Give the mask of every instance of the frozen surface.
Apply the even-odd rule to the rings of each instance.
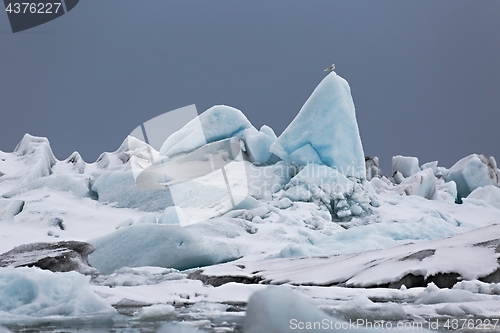
[[[189,326],[185,324],[179,323],[169,323],[165,324],[159,329],[157,333],[202,333],[207,331],[197,329],[196,327]]]
[[[168,189],[145,189],[137,186],[131,171],[115,171],[113,172],[104,172],[96,179],[92,186],[92,190],[96,193],[100,201],[106,203],[113,204],[119,207],[137,208],[144,211],[160,211],[173,204],[172,198]]]
[[[57,174],[53,174],[47,177],[38,178],[12,191],[3,194],[3,197],[10,198],[25,192],[37,189],[50,189],[69,193],[77,197],[91,197],[89,179],[82,177],[77,177],[73,175]]]
[[[285,161],[292,161],[304,165],[310,163],[323,164],[338,170],[345,176],[352,176],[362,179],[366,177],[364,155],[356,118],[354,105],[347,81],[339,76],[334,72],[330,72],[315,89],[303,106],[296,117],[274,143],[271,147],[271,152],[277,155]]]
[[[471,280],[492,276],[500,267],[497,261],[498,252],[496,248],[500,231],[500,225],[493,225],[465,233],[446,239],[415,243],[378,251],[368,251],[355,254],[351,254],[305,259],[301,258],[287,259],[274,259],[261,262],[242,259],[232,263],[209,267],[203,269],[203,274],[209,276],[244,276],[250,278],[258,278],[269,283],[279,284],[288,282],[301,285],[324,285],[341,284],[351,287],[363,287],[386,286],[399,287],[404,284],[408,287],[422,286],[432,281],[441,274],[452,274],[451,280],[456,282],[458,279]],[[440,282],[444,285],[450,283],[444,279]],[[290,275],[291,270],[294,274]]]

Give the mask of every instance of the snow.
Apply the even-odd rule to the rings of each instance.
[[[500,209],[500,188],[492,185],[488,185],[486,186],[477,188],[470,193],[464,200],[468,201],[477,200],[481,200],[485,202],[490,205]]]
[[[15,215],[19,214],[23,209],[25,202],[22,200],[14,200],[4,199],[0,198],[0,221],[4,221],[12,219]]]
[[[271,146],[271,151],[285,161],[293,161],[302,165],[309,163],[323,164],[338,170],[342,174],[346,176],[353,176],[363,180],[366,176],[364,154],[357,124],[354,105],[347,81],[339,76],[334,72],[330,72],[315,89],[295,118],[285,130]]]
[[[392,158],[392,173],[401,172],[402,176],[406,178],[411,176],[420,171],[419,163],[418,158],[414,157],[410,157],[398,155]]]
[[[56,163],[56,159],[52,152],[48,138],[36,137],[26,134],[14,150],[14,153],[23,156],[30,167],[27,173],[23,175],[23,179],[20,185],[26,184],[38,178],[47,176],[52,173],[52,166]]]
[[[104,171],[94,182],[91,188],[97,195],[100,202],[112,204],[119,208],[121,207],[136,208],[143,211],[163,211],[168,206],[172,205],[173,201],[169,190],[165,188],[161,189],[146,189],[137,186],[131,171]]]
[[[94,275],[98,272],[95,269],[88,266],[87,257],[94,249],[88,243],[72,241],[68,242],[63,242],[54,243],[34,243],[21,245],[7,252],[0,255],[0,267],[10,266],[11,267],[37,267],[55,272],[62,272],[75,271],[83,274]]]
[[[233,263],[207,267],[203,269],[203,274],[210,276],[240,276],[253,277],[258,276],[268,283],[279,284],[288,282],[300,285],[320,285],[343,284],[349,287],[370,287],[393,283],[397,282],[408,274],[429,278],[441,273],[454,273],[466,280],[473,280],[487,276],[500,268],[495,249],[487,246],[488,242],[495,240],[500,231],[500,225],[493,225],[471,231],[448,238],[403,245],[382,250],[364,252],[316,258],[310,258],[306,262],[302,258],[286,259],[270,259],[264,262],[241,259]],[[327,252],[336,242],[332,241],[329,245],[320,247]],[[345,232],[336,234],[337,240],[347,236]],[[352,243],[356,242],[354,238],[347,238],[346,242]],[[480,247],[476,244],[485,244]],[[238,265],[246,267],[241,269]],[[290,271],[295,272],[291,276]]]
[[[79,177],[63,174],[53,174],[46,177],[38,178],[24,185],[19,186],[18,188],[9,192],[3,194],[3,197],[10,198],[25,192],[37,189],[43,189],[43,188],[66,192],[70,193],[77,197],[90,197],[91,195],[89,191],[89,179],[83,177]]]
[[[0,323],[13,323],[19,320],[27,320],[51,316],[54,320],[61,316],[68,317],[113,316],[116,311],[105,301],[94,293],[89,286],[89,278],[75,272],[54,273],[36,268],[0,268]]]

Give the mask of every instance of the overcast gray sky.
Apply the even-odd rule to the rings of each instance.
[[[77,149],[87,162],[93,162],[102,151],[115,151],[128,133],[144,121],[163,113],[190,104],[196,104],[201,111],[215,104],[226,104],[241,109],[257,128],[266,123],[279,135],[294,117],[315,87],[325,75],[323,68],[335,62],[337,73],[349,81],[357,111],[357,118],[366,155],[379,156],[385,173],[390,173],[390,157],[398,154],[416,156],[423,162],[434,160],[447,167],[468,154],[479,153],[494,155],[500,163],[500,1],[422,0],[414,1],[348,0],[344,1],[326,0],[198,1],[174,0],[82,0],[71,12],[50,23],[12,35],[6,14],[0,14],[0,150],[11,152],[25,133],[48,137],[57,158],[64,159]]]

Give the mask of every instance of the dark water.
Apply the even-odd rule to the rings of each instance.
[[[227,307],[226,313],[204,313],[194,312],[188,307],[176,308],[176,315],[163,318],[157,318],[150,320],[138,320],[135,315],[140,312],[141,307],[117,307],[119,315],[111,319],[107,319],[88,321],[77,319],[29,324],[13,324],[4,326],[14,332],[34,333],[39,332],[71,333],[156,333],[165,323],[172,322],[184,322],[198,328],[203,332],[220,333],[227,332],[242,333],[244,307],[240,305],[232,305]]]

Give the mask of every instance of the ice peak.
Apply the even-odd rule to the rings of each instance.
[[[56,158],[53,154],[49,141],[46,137],[41,137],[33,136],[27,133],[26,133],[18,144],[14,150],[14,152],[24,156],[30,155],[35,153],[41,150],[45,151],[49,156],[50,154],[55,163]]]
[[[86,163],[81,156],[77,151],[74,151],[69,157],[64,160],[65,164],[72,165],[72,168],[78,171],[78,173],[82,174],[83,173],[85,169]]]
[[[344,176],[353,176],[364,180],[366,176],[364,154],[356,118],[354,105],[348,82],[333,71],[322,80],[305,103],[295,118],[271,147],[271,152],[277,155],[285,161],[293,161],[302,165],[309,163],[323,164],[339,170]]]
[[[48,139],[44,137],[37,137],[26,133],[14,150],[14,152],[26,158],[24,163],[31,165],[28,173],[24,178],[20,185],[31,182],[32,180],[52,174],[52,168],[57,162],[57,160],[53,153]]]

